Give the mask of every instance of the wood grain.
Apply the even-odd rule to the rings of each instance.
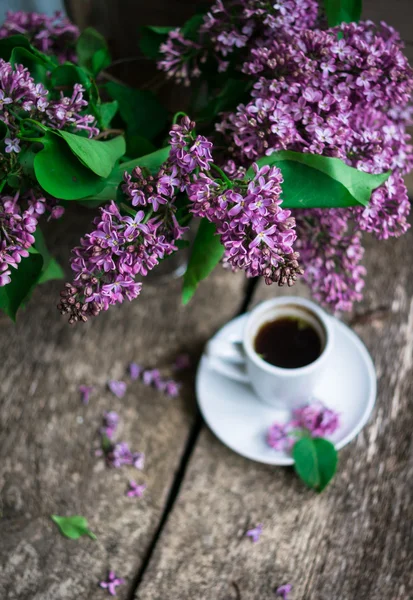
[[[1,341],[0,417],[0,599],[5,600],[68,600],[105,597],[105,592],[97,590],[97,582],[105,577],[110,566],[128,581],[117,596],[125,598],[144,557],[160,518],[194,418],[194,395],[191,376],[187,376],[180,398],[171,399],[137,382],[131,383],[124,399],[118,400],[106,388],[107,379],[124,378],[127,365],[132,359],[170,374],[170,366],[179,350],[188,350],[196,358],[207,337],[237,311],[245,280],[218,269],[208,286],[203,286],[187,308],[180,307],[180,282],[145,286],[139,300],[112,309],[84,326],[70,327],[55,308],[61,283],[48,284],[39,289],[15,326],[3,317],[0,322]],[[116,410],[122,418],[118,436],[134,450],[146,452],[147,460],[143,473],[133,468],[109,469],[92,453],[104,410]],[[84,514],[98,538],[97,543],[85,538],[75,541],[63,538],[49,518],[51,514],[65,515]],[[125,497],[129,478],[148,484],[142,499]],[[96,386],[96,392],[86,407],[81,404],[78,389],[80,383]],[[65,238],[70,245],[79,235],[80,227],[75,235],[66,231]]]
[[[365,260],[369,271],[365,299],[357,308],[356,329],[373,355],[379,380],[377,405],[367,426],[352,443],[340,452],[339,471],[332,485],[320,496],[306,489],[298,480],[291,469],[270,467],[253,463],[236,455],[225,447],[206,429],[202,431],[199,442],[190,462],[185,481],[142,584],[137,593],[136,600],[153,600],[164,597],[170,600],[234,600],[238,597],[233,582],[239,587],[241,600],[261,600],[273,598],[275,587],[290,581],[294,587],[293,600],[352,600],[356,598],[404,600],[413,597],[412,554],[412,503],[413,457],[411,435],[413,416],[411,409],[413,356],[413,285],[410,262],[413,245],[413,236],[411,232],[403,238],[385,243],[370,241]],[[260,522],[264,524],[264,532],[259,543],[253,544],[244,534],[247,528]],[[276,288],[259,287],[255,301],[277,294]]]

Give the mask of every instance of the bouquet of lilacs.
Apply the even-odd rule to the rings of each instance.
[[[58,308],[72,322],[85,321],[112,305],[136,298],[142,290],[142,279],[163,260],[186,245],[185,233],[194,217],[199,223],[183,282],[183,302],[190,300],[197,286],[220,262],[230,270],[243,270],[248,277],[263,277],[266,283],[293,284],[301,276],[309,284],[316,299],[336,310],[349,310],[363,289],[361,231],[369,231],[381,239],[406,232],[409,204],[402,177],[411,167],[412,155],[405,129],[410,115],[408,107],[413,78],[397,34],[388,26],[354,22],[360,17],[348,11],[345,2],[326,2],[322,11],[315,0],[281,0],[270,6],[260,0],[231,0],[215,3],[206,15],[196,15],[181,28],[147,27],[141,31],[140,46],[178,84],[191,85],[192,100],[185,112],[170,116],[151,92],[132,89],[104,78],[111,59],[104,40],[90,28],[79,35],[63,21],[41,21],[40,16],[10,15],[0,34],[20,32],[0,40],[2,64],[0,120],[4,122],[4,139],[0,249],[0,307],[13,316],[35,286],[56,273],[56,265],[46,250],[37,225],[41,216],[60,217],[68,200],[88,202],[98,213],[90,230],[73,250],[71,281],[64,286]],[[31,273],[37,258],[41,269],[31,278],[29,288],[20,289],[24,273]],[[66,57],[62,55],[59,32],[68,37]]]

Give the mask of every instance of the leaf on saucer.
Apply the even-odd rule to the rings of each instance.
[[[295,443],[292,454],[295,462],[294,466],[297,474],[307,486],[320,492],[326,487],[333,477],[337,469],[338,457],[337,451],[332,443],[323,438],[314,438],[304,437]]]

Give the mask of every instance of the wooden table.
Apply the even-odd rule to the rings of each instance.
[[[121,600],[271,600],[277,586],[290,581],[294,587],[293,600],[406,600],[413,596],[411,540],[413,461],[411,434],[413,427],[412,395],[413,297],[412,258],[413,232],[401,239],[380,243],[368,240],[365,264],[369,268],[365,298],[349,319],[373,355],[378,375],[378,400],[372,417],[357,439],[340,452],[339,474],[321,496],[305,488],[289,468],[276,468],[250,462],[227,449],[205,428],[196,409],[193,381],[195,366],[186,378],[179,398],[169,398],[137,382],[131,383],[123,400],[116,399],[104,386],[109,378],[122,378],[130,360],[168,370],[175,356],[184,349],[197,359],[205,342],[221,325],[247,307],[278,293],[278,288],[258,285],[250,298],[244,277],[217,269],[186,309],[180,305],[179,282],[145,286],[140,300],[113,309],[84,325],[69,327],[54,307],[60,283],[48,283],[38,290],[15,326],[1,317],[0,492],[2,517],[0,521],[0,600],[100,600],[107,596],[97,585],[110,567],[127,580],[117,593]],[[122,416],[119,437],[147,456],[142,474],[131,467],[110,469],[92,452],[104,410],[114,409]],[[61,536],[49,515],[84,515],[99,539],[95,542],[85,537],[74,542]],[[59,240],[62,236],[73,246],[90,215],[76,208],[72,221],[80,222],[74,227],[61,226],[48,237],[64,261],[68,257]],[[129,477],[148,484],[142,499],[125,496]],[[79,384],[93,384],[97,390],[87,407],[82,405],[78,391]],[[244,536],[247,526],[262,522],[265,530],[257,545]]]

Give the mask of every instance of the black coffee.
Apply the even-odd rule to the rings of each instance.
[[[318,334],[311,324],[298,317],[290,316],[288,317],[281,317],[273,321],[265,323],[259,330],[256,336],[254,344],[256,353],[260,355],[263,360],[275,366],[286,368],[298,368],[309,364],[316,360],[320,355],[322,351],[322,342]]]

